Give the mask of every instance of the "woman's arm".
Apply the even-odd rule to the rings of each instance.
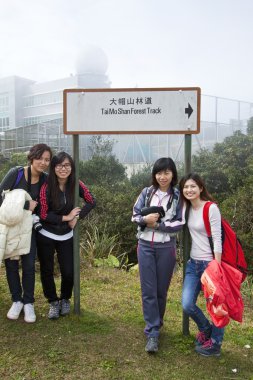
[[[141,214],[141,210],[145,205],[145,200],[148,190],[147,186],[146,188],[143,189],[136,201],[133,208],[133,212],[132,216],[131,221],[136,223],[140,226],[143,227],[147,225],[148,220],[146,220],[147,216],[143,217]]]
[[[89,190],[84,184],[82,181],[79,181],[79,194],[80,196],[85,202],[84,206],[81,209],[79,216],[81,219],[85,218],[92,209],[95,208],[96,204],[95,198],[94,197]]]
[[[209,209],[209,218],[211,230],[211,234],[213,242],[213,246],[214,256],[216,260],[220,263],[221,262],[222,248],[222,243],[221,222],[221,216],[220,211],[217,205],[216,204],[212,204]]]
[[[12,190],[12,189],[15,184],[18,173],[18,169],[19,168],[15,167],[11,169],[10,169],[5,176],[2,181],[0,185],[0,205],[1,205],[3,200],[2,196],[2,192],[9,189]]]

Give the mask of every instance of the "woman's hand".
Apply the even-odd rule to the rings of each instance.
[[[78,217],[81,210],[81,208],[79,207],[75,207],[75,208],[71,210],[71,211],[68,215],[64,215],[62,219],[62,221],[66,221],[68,222],[73,221],[74,218]]]
[[[69,227],[72,229],[74,229],[76,224],[78,220],[79,219],[75,218],[74,219],[68,222]]]
[[[221,264],[221,258],[222,254],[220,253],[214,253],[214,257],[216,261],[220,264]]]
[[[147,227],[151,228],[155,228],[157,220],[158,220],[160,216],[159,213],[153,213],[148,215],[147,215],[143,218],[147,226]]]
[[[29,202],[29,210],[33,212],[35,209],[38,203],[37,201],[31,200]]]

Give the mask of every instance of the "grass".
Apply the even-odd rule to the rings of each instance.
[[[53,322],[47,319],[48,306],[43,296],[38,274],[36,278],[36,302],[37,322],[33,324],[26,324],[21,316],[18,321],[7,321],[6,313],[10,305],[10,301],[3,268],[1,268],[0,289],[0,380],[7,380],[53,380],[88,379],[161,380],[166,379],[189,380],[197,377],[206,380],[221,379],[253,380],[253,332],[252,305],[246,302],[244,324],[239,324],[232,321],[226,329],[221,358],[205,358],[197,355],[194,351],[193,342],[196,331],[194,324],[190,324],[190,336],[182,336],[181,285],[182,280],[180,269],[174,276],[169,293],[165,324],[161,332],[159,353],[153,356],[144,352],[145,340],[143,333],[144,324],[142,316],[139,280],[138,273],[131,273],[109,268],[105,269],[89,268],[81,272],[81,316],[73,314]],[[236,373],[231,370],[237,369]]]

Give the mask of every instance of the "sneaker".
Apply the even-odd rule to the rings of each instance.
[[[148,337],[147,343],[145,349],[146,352],[150,353],[154,353],[158,351],[158,337],[150,337],[149,339]]]
[[[195,347],[195,351],[201,355],[204,356],[208,357],[209,356],[220,356],[221,352],[221,345],[218,344],[213,342],[212,339],[208,339],[202,346],[197,346]]]
[[[22,310],[24,305],[23,304],[21,301],[16,301],[18,302],[13,302],[13,303],[7,314],[7,318],[11,320],[15,320],[18,319],[20,314]]]
[[[24,318],[25,322],[30,323],[34,323],[36,321],[36,317],[34,309],[34,305],[32,304],[25,304],[24,307]]]
[[[65,316],[69,314],[70,312],[70,300],[66,299],[62,299],[60,302],[60,314],[61,316]]]
[[[208,339],[209,341],[211,334],[212,330],[210,327],[210,329],[203,331],[198,332],[198,334],[196,336],[195,344],[196,346],[200,346],[204,344]]]
[[[59,301],[54,301],[50,303],[50,307],[48,315],[49,320],[50,319],[58,319],[59,317],[60,310],[60,306]]]

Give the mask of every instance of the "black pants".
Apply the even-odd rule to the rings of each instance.
[[[34,303],[35,274],[35,268],[36,246],[36,231],[32,230],[31,244],[30,253],[20,256],[21,260],[22,274],[22,280],[21,282],[19,271],[19,260],[5,259],[6,274],[9,287],[13,302],[21,301],[25,304]]]
[[[50,303],[51,302],[58,300],[54,278],[54,254],[56,250],[61,276],[61,290],[60,299],[70,299],[72,294],[73,286],[73,238],[63,241],[58,241],[44,236],[38,233],[37,240],[37,252],[40,263],[40,268],[41,280],[44,294]]]

